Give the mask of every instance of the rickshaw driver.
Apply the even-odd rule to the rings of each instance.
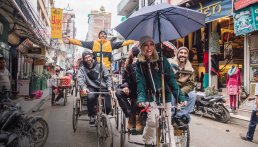
[[[96,107],[98,94],[92,94],[89,92],[100,92],[100,88],[102,92],[103,91],[108,91],[112,92],[112,87],[111,89],[112,83],[111,78],[112,78],[108,70],[107,71],[103,65],[102,66],[102,74],[100,74],[100,67],[101,69],[100,63],[93,59],[93,53],[89,51],[85,51],[82,55],[83,62],[78,71],[77,78],[78,84],[80,88],[81,92],[81,95],[86,95],[86,100],[85,97],[82,101],[82,104],[87,106],[88,114],[90,118],[90,122],[89,122],[91,126],[94,126],[95,124]],[[107,95],[103,95],[105,99],[104,101],[105,103],[106,112],[108,115],[111,110],[111,99],[110,95],[105,94]]]

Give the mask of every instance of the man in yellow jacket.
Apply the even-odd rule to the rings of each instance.
[[[134,43],[134,41],[133,40],[129,40],[120,42],[112,42],[108,40],[106,40],[107,38],[107,33],[104,31],[100,31],[98,36],[99,38],[98,40],[92,41],[80,41],[75,39],[69,38],[65,38],[63,39],[64,43],[77,45],[81,46],[85,48],[91,49],[96,56],[96,60],[99,62],[100,62],[100,58],[102,55],[102,62],[106,69],[110,69],[111,65],[112,50],[115,49],[119,49],[120,47],[129,45]]]

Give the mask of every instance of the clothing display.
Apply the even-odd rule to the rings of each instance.
[[[239,87],[241,86],[241,75],[240,71],[237,67],[233,66],[232,66],[230,70],[228,71],[227,75],[227,79],[226,83],[227,87],[227,94],[229,95],[230,99],[230,108],[234,110],[235,110],[237,105],[237,100],[239,93],[239,89],[240,91]]]

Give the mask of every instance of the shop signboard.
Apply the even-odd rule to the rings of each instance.
[[[230,0],[214,0],[210,1],[206,1],[200,2],[198,4],[191,7],[189,8],[196,10],[197,10],[202,13],[206,14],[206,17],[205,22],[210,22],[216,19],[223,17],[232,15],[232,1]]]
[[[257,5],[253,5],[251,8],[252,10],[252,14],[253,22],[255,30],[258,30],[258,4],[255,4]]]
[[[62,38],[62,24],[63,10],[58,8],[52,8],[51,11],[51,19],[52,17],[51,22],[51,38]]]
[[[234,20],[234,31],[237,36],[240,35],[246,34],[251,32],[255,30],[253,23],[252,14],[251,9],[249,8],[245,8],[235,12],[233,16]]]
[[[234,0],[234,10],[238,10],[246,7],[250,5],[258,2],[258,0]]]

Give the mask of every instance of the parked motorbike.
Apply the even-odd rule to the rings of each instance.
[[[201,95],[197,95],[196,100],[194,111],[193,113],[201,112],[203,117],[204,114],[207,114],[213,117],[217,120],[223,123],[227,123],[230,119],[230,114],[226,107],[222,104],[226,102],[223,96],[219,95],[208,96],[206,97]]]
[[[0,100],[0,147],[10,147],[14,146],[17,147],[43,147],[48,137],[49,130],[47,122],[41,117],[37,116],[29,117],[31,116],[26,116],[21,109],[20,105],[14,102],[8,98],[4,97],[5,98]],[[13,139],[15,135],[16,137],[17,138]],[[8,143],[9,141],[11,145]]]

